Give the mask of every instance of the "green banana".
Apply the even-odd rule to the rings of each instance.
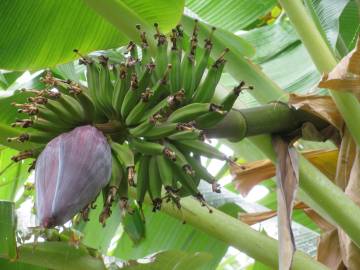
[[[251,90],[253,89],[252,85],[245,88],[245,84],[244,82],[240,82],[239,86],[234,87],[233,90],[228,93],[222,100],[220,104],[224,111],[230,111],[234,105],[241,91],[246,90]],[[195,121],[198,127],[203,129],[204,128],[212,127],[213,126],[223,119],[226,115],[225,114],[221,115],[213,112],[208,113],[198,117]]]
[[[148,169],[149,169],[148,173],[149,181],[149,194],[151,199],[153,203],[153,212],[157,212],[156,211],[161,209],[162,200],[161,198],[161,194],[162,184],[159,172],[159,168],[158,168],[156,156],[151,156],[149,163]]]
[[[149,101],[149,107],[151,108],[156,105],[156,104],[170,93],[170,87],[168,78],[172,68],[171,64],[169,64],[166,69],[164,73],[162,78],[156,82],[153,88],[154,95],[153,93],[153,95]]]
[[[185,56],[182,63],[181,70],[181,86],[185,91],[185,96],[188,101],[191,97],[193,93],[193,85],[194,79],[193,72],[194,74],[195,57],[191,52],[189,55],[185,55]]]
[[[56,136],[56,134],[47,132],[35,131],[30,132],[32,133],[25,133],[21,134],[17,137],[11,137],[7,138],[7,141],[10,142],[14,141],[23,142],[27,141],[39,144],[46,144],[52,139]]]
[[[176,29],[173,29],[172,32],[171,40],[173,45],[172,45],[169,58],[170,58],[170,64],[172,65],[172,69],[170,75],[169,74],[170,84],[170,89],[171,93],[173,93],[179,90],[181,86],[180,82],[181,74],[181,58],[179,58],[179,52],[177,46],[177,39],[178,41],[177,33]]]
[[[70,85],[69,88],[69,93],[73,95],[81,105],[85,114],[85,120],[88,122],[92,122],[95,116],[96,117],[97,116],[96,112],[96,108],[94,103],[89,94],[87,89],[83,88],[79,88],[81,87],[77,85]]]
[[[229,161],[229,158],[228,158],[221,152],[216,148],[212,146],[211,145],[199,140],[179,140],[172,143],[177,146],[183,148],[194,153],[197,153],[203,156],[210,158],[214,158],[216,159]]]
[[[135,26],[138,29],[140,36],[141,43],[142,57],[141,61],[143,68],[152,61],[151,58],[149,51],[149,46],[148,42],[146,38],[146,33],[142,31],[141,32],[141,27],[139,24]]]
[[[55,101],[59,102],[64,109],[70,114],[73,116],[71,117],[78,119],[78,122],[84,122],[86,118],[84,109],[81,105],[76,99],[71,96],[67,95],[63,93],[55,93],[57,94],[53,95]],[[50,91],[49,96],[51,99],[51,93]]]
[[[224,114],[225,112],[221,110],[221,107],[211,103],[191,103],[174,111],[169,117],[167,121],[170,122],[187,122],[191,121],[195,119],[199,116],[212,111],[220,114]]]
[[[192,98],[192,102],[210,102],[214,95],[216,87],[220,79],[226,60],[225,61],[224,56],[229,50],[230,49],[225,49],[225,50],[221,55],[215,62],[211,67],[206,76],[206,77],[203,82],[197,89],[194,94]]]
[[[186,159],[185,156],[175,145],[168,142],[165,143],[168,148],[175,153],[176,158],[174,161],[175,164],[183,170],[189,175],[194,175],[194,172],[191,166]]]
[[[141,137],[148,133],[151,130],[155,127],[156,120],[154,118],[150,118],[149,120],[144,122],[133,128],[130,128],[129,131],[130,135],[134,136],[135,137]]]
[[[149,174],[148,176],[149,170],[149,166],[150,156],[144,155],[143,154],[140,158],[138,165],[138,169],[136,187],[137,185],[136,192],[136,200],[141,210],[143,204],[146,193],[148,191],[149,183]]]
[[[129,146],[135,150],[136,151],[145,155],[159,155],[163,154],[165,150],[165,146],[161,144],[147,141],[136,138],[130,138],[129,141]]]
[[[99,74],[99,93],[101,97],[103,108],[104,111],[111,116],[113,112],[112,113],[111,107],[112,109],[112,100],[114,89],[110,76],[110,71],[108,67],[108,58],[104,56],[99,56],[100,67]]]
[[[156,74],[158,78],[161,78],[165,71],[168,63],[167,54],[167,39],[165,35],[160,32],[157,22],[153,25],[155,26],[156,33],[154,36],[156,40],[157,38],[158,43],[157,44],[157,50],[156,54],[155,61],[157,65]]]
[[[159,125],[156,125],[149,131],[141,135],[147,139],[151,139],[152,140],[164,138],[174,133],[178,130],[178,124],[176,123],[163,123]]]
[[[17,155],[11,157],[11,160],[15,161],[13,162],[18,162],[25,159],[30,158],[37,158],[43,150],[45,148],[41,147],[39,148],[28,150],[22,151],[17,154]]]
[[[179,56],[179,57],[180,62],[182,58],[182,54],[184,46],[183,29],[183,28],[179,23],[176,27],[177,35],[177,44]]]
[[[176,192],[176,184],[173,179],[173,171],[172,166],[169,160],[162,155],[157,155],[156,158],[157,165],[159,172],[159,176],[160,174],[161,181],[165,188],[165,190],[174,192],[175,190]]]
[[[98,64],[94,60],[89,58],[83,57],[80,55],[82,58],[79,60],[80,64],[84,64],[86,67],[86,74],[88,86],[89,94],[92,99],[93,100],[96,107],[98,110],[101,106],[98,97],[98,91],[100,86],[99,77],[99,71]],[[73,50],[78,54],[79,54],[77,50]]]
[[[211,32],[209,36],[205,41],[203,53],[200,59],[199,63],[196,64],[196,68],[194,78],[194,83],[193,88],[196,89],[197,89],[200,83],[205,70],[208,64],[210,55],[213,45],[211,40],[213,33],[216,29],[217,28],[213,27]]]
[[[198,197],[200,193],[195,182],[193,177],[185,172],[182,168],[174,164],[172,165],[174,177],[182,186],[183,192],[185,191],[186,193],[196,197],[197,195]]]
[[[131,126],[139,123],[145,112],[148,105],[149,100],[152,94],[152,93],[148,87],[143,93],[141,93],[140,102],[137,103],[130,112],[128,116],[127,115],[126,120],[125,122],[127,126]]]
[[[154,117],[156,115],[162,116],[162,118],[167,118],[170,113],[181,105],[183,101],[185,96],[185,91],[181,90],[170,96],[168,96],[157,103],[157,105],[150,109],[145,112],[141,120],[142,121],[144,121],[150,117]]]
[[[113,96],[112,105],[118,116],[121,117],[121,109],[124,98],[130,86],[129,82],[130,78],[129,70],[125,64],[121,64],[120,67],[119,72],[119,76],[117,76],[115,83]]]
[[[133,73],[132,76],[130,89],[126,94],[123,101],[121,108],[121,114],[123,118],[126,118],[128,114],[129,114],[131,110],[137,103],[140,98],[142,92],[145,91],[146,87],[149,83],[151,78],[152,73],[155,67],[155,65],[151,63],[147,65],[145,71],[139,81],[138,80],[136,73]]]
[[[204,138],[204,134],[202,130],[196,129],[192,129],[190,130],[183,130],[168,136],[167,138],[174,141],[181,140],[194,140],[199,139],[203,140]]]
[[[34,118],[36,119],[16,119],[16,122],[11,124],[12,128],[18,126],[24,128],[32,127],[34,129],[44,132],[54,133],[56,134],[61,133],[67,130],[64,126],[60,126],[49,121],[38,117]]]
[[[213,192],[220,193],[219,185],[216,183],[216,179],[210,174],[206,168],[202,166],[200,160],[194,159],[196,158],[189,156],[191,155],[187,155],[186,157],[189,163],[195,171],[195,177],[199,177],[199,178],[204,180],[213,186],[212,187]]]
[[[120,185],[118,191],[118,196],[120,200],[120,202],[119,200],[120,209],[124,211],[124,212],[128,210],[129,206],[128,205],[128,182],[125,177],[123,177],[120,183]]]
[[[195,22],[193,32],[191,37],[189,46],[188,51],[184,57],[181,64],[181,77],[182,87],[185,91],[185,95],[187,100],[190,100],[193,94],[194,86],[194,82],[195,76],[194,78],[195,68],[195,57],[197,46],[198,41],[197,37],[198,33],[198,22],[196,19]]]
[[[120,144],[113,142],[112,141],[110,145],[112,149],[116,154],[116,155],[125,168],[127,173],[127,179],[130,186],[134,186],[135,163],[133,150],[132,152],[128,144]]]
[[[111,177],[109,182],[105,190],[106,190],[106,195],[104,199],[104,206],[102,211],[100,214],[99,218],[99,222],[104,226],[105,226],[106,219],[110,217],[111,213],[111,207],[113,203],[117,198],[117,193],[120,187],[121,180],[122,181],[124,181],[124,174],[122,165],[117,158],[116,154],[112,154],[112,166]]]

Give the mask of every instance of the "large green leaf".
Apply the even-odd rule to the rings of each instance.
[[[0,90],[4,90],[8,88],[15,80],[23,74],[22,72],[14,71],[15,72],[9,71],[0,71]]]
[[[118,30],[100,16],[85,4],[83,0],[64,0],[60,1],[54,0],[36,0],[32,1],[22,0],[2,1],[0,5],[0,16],[2,20],[0,27],[0,68],[12,70],[38,69],[44,67],[49,67],[66,62],[77,57],[73,52],[75,48],[84,54],[96,50],[117,47],[129,41],[123,33],[123,28]],[[167,30],[178,22],[182,11],[181,1],[150,1],[118,0],[127,9],[116,15],[124,18],[135,14],[151,25],[155,20],[161,24],[162,29]],[[122,27],[136,31],[133,21],[125,21]]]
[[[335,1],[329,0],[305,0],[307,6],[311,13],[314,20],[317,24],[320,31],[324,34],[327,41],[332,48],[335,48],[339,35],[339,19],[343,11],[349,2],[349,0],[339,0]]]
[[[93,256],[89,254],[88,250],[83,247],[79,248],[73,246],[66,242],[59,242],[55,241],[53,242],[44,242],[35,244],[31,243],[23,245],[18,248],[18,255],[19,253],[18,261],[22,263],[27,263],[32,265],[50,268],[56,270],[105,270],[105,267],[102,258]]]
[[[205,252],[187,253],[187,252],[171,250],[172,251],[166,251],[159,253],[155,255],[150,257],[151,263],[134,263],[130,266],[122,268],[120,269],[129,270],[183,270],[194,269],[192,270],[202,269],[204,265],[206,265],[211,259],[211,255]]]
[[[350,51],[355,47],[358,34],[360,30],[360,21],[358,9],[359,10],[358,5],[355,0],[351,0],[345,8],[343,12],[340,17],[339,23],[340,27],[341,41],[339,38],[338,47],[343,57],[349,51]],[[348,49],[346,50],[341,50],[342,46]],[[340,44],[343,43],[343,46]]]
[[[161,30],[166,33],[170,31],[170,29],[176,25],[180,19],[184,5],[184,0],[177,1],[175,0],[170,1],[164,0],[157,1],[147,0],[140,1],[132,0],[105,0],[101,1],[93,0],[84,0],[87,4],[130,38],[138,43],[140,40],[139,32],[135,30],[135,25],[140,24],[142,29],[146,31],[149,36],[156,32],[152,24],[158,23]],[[148,41],[150,47],[154,48],[155,41],[151,38]]]
[[[211,237],[187,224],[182,224],[181,221],[175,219],[163,213],[159,212],[154,214],[151,210],[151,207],[145,206],[146,228],[146,238],[137,245],[134,246],[132,241],[127,234],[123,234],[118,243],[113,255],[119,258],[127,260],[130,259],[137,259],[162,250],[179,250],[189,252],[206,252],[212,255],[212,260],[205,264],[201,269],[214,269],[219,262],[226,251],[228,246],[224,243]]]
[[[240,36],[252,44],[256,49],[256,53],[251,59],[257,63],[261,63],[273,57],[284,50],[299,39],[294,29],[289,21],[284,17],[282,17],[273,23],[273,24],[253,29],[244,33],[240,34]]]
[[[21,162],[16,163],[10,159],[14,155],[18,152],[9,148],[5,148],[0,150],[0,199],[6,200],[13,201],[15,200],[15,196],[18,189],[26,180],[29,174],[28,170],[31,161],[25,160],[27,161]]]
[[[232,32],[235,32],[248,26],[260,17],[263,16],[272,9],[276,2],[275,0],[265,0],[261,1],[245,0],[240,1],[236,0],[219,1],[217,0],[186,0],[186,6],[210,24],[223,28]]]
[[[7,201],[0,201],[0,257],[11,259],[16,259],[17,255],[16,244],[15,233],[16,225],[15,206],[13,202]]]
[[[8,260],[4,259],[0,259],[0,269],[13,270],[49,270],[49,268],[42,267],[29,264],[21,263]]]
[[[110,244],[117,230],[120,225],[120,210],[117,205],[113,207],[111,217],[106,221],[106,225],[104,228],[99,221],[99,216],[102,210],[103,202],[103,198],[101,194],[96,201],[96,208],[90,211],[89,218],[90,220],[86,222],[82,221],[78,224],[73,227],[80,231],[84,234],[82,241],[83,244],[87,246],[98,250],[105,254],[106,254]],[[98,236],[101,235],[101,237]]]

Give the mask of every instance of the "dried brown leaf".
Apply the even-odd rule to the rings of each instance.
[[[272,210],[270,211],[261,212],[249,213],[240,213],[239,215],[239,219],[243,222],[249,225],[253,225],[257,223],[262,222],[271,218],[277,215],[277,211],[276,210]]]
[[[230,170],[234,178],[235,187],[239,191],[242,196],[246,196],[254,186],[265,180],[275,176],[275,167],[270,160],[261,160],[248,163],[236,165],[230,165]]]
[[[332,229],[327,231],[320,236],[320,238],[317,249],[317,260],[333,270],[346,270],[346,268],[343,263],[340,249],[339,242],[338,234],[336,229]]]
[[[295,246],[294,236],[292,231],[291,224],[293,205],[298,184],[299,175],[298,164],[298,159],[296,150],[280,137],[276,135],[273,139],[274,148],[277,155],[276,173],[277,183],[278,221],[279,243],[279,270],[287,270],[291,268]]]
[[[356,246],[348,236],[343,230],[339,230],[339,238],[343,261],[346,267],[351,270],[360,269],[360,248]],[[356,156],[353,162],[352,168],[350,174],[349,180],[345,190],[345,194],[347,194],[356,204],[360,205],[360,149],[356,149]]]
[[[357,44],[356,48],[343,58],[335,67],[330,73],[324,74],[322,79],[318,85],[318,87],[341,91],[352,92],[357,98],[360,102],[360,39],[358,38]]]
[[[234,183],[236,188],[242,196],[246,196],[254,186],[265,180],[275,176],[275,167],[270,160],[261,160],[242,164],[230,165],[230,170],[234,178]],[[336,165],[338,154],[338,149],[334,150],[318,150],[303,152],[302,154],[314,165],[321,171],[330,179],[335,179],[336,169]]]
[[[304,208],[304,211],[307,216],[323,231],[327,231],[335,228],[334,227],[332,224],[331,224],[312,209],[310,208]]]
[[[300,109],[306,111],[315,115],[323,119],[328,122],[335,127],[340,131],[342,131],[344,123],[342,118],[334,102],[330,96],[306,95],[302,96],[294,94],[290,94],[289,100],[289,104],[296,109]]]
[[[239,215],[239,219],[243,222],[249,225],[252,225],[261,222],[265,221],[277,215],[277,211],[275,210],[271,210],[262,212],[246,213],[240,213]],[[296,209],[302,209],[305,211],[312,210],[306,205],[302,202],[297,202],[299,203],[294,204],[293,208]],[[320,215],[319,218],[321,218]]]

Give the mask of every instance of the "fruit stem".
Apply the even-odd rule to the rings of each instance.
[[[300,128],[303,123],[308,122],[313,123],[317,128],[322,129],[328,125],[325,121],[315,116],[305,112],[291,108],[285,104],[280,102],[279,102],[269,104],[256,107],[238,110],[231,110],[223,120],[213,127],[205,130],[205,136],[209,138],[226,138],[232,140],[240,140],[246,137],[263,134],[284,133],[295,131]]]

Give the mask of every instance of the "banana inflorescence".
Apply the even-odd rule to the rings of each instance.
[[[198,25],[195,21],[195,27],[187,45],[180,25],[173,29],[169,38],[159,30],[159,26],[155,23],[157,47],[154,56],[150,55],[150,50],[146,34],[137,26],[140,35],[141,45],[129,42],[123,63],[111,63],[107,57],[82,56],[75,50],[80,57],[80,63],[87,67],[87,86],[75,82],[54,77],[50,72],[46,72],[42,80],[46,87],[42,90],[25,90],[31,94],[26,104],[14,104],[20,113],[26,114],[30,117],[15,120],[14,126],[26,128],[29,132],[25,132],[18,137],[8,139],[22,142],[29,141],[37,144],[38,148],[22,152],[13,158],[14,162],[27,158],[36,158],[46,146],[49,141],[63,133],[73,130],[76,126],[93,125],[105,134],[111,147],[112,161],[112,172],[108,185],[103,189],[104,207],[99,220],[103,225],[111,213],[111,205],[118,200],[123,211],[128,209],[128,186],[136,187],[136,199],[140,208],[148,192],[153,203],[153,211],[159,210],[163,200],[173,201],[180,207],[179,200],[182,196],[192,195],[205,204],[204,199],[197,187],[201,179],[211,183],[214,192],[219,192],[219,188],[214,177],[201,165],[200,156],[214,158],[231,162],[231,160],[215,148],[205,142],[206,138],[203,129],[213,126],[224,118],[235,102],[240,92],[246,88],[243,81],[218,104],[211,103],[216,88],[226,62],[227,47],[215,61],[211,61],[213,27],[201,53],[197,58],[198,42]]]

